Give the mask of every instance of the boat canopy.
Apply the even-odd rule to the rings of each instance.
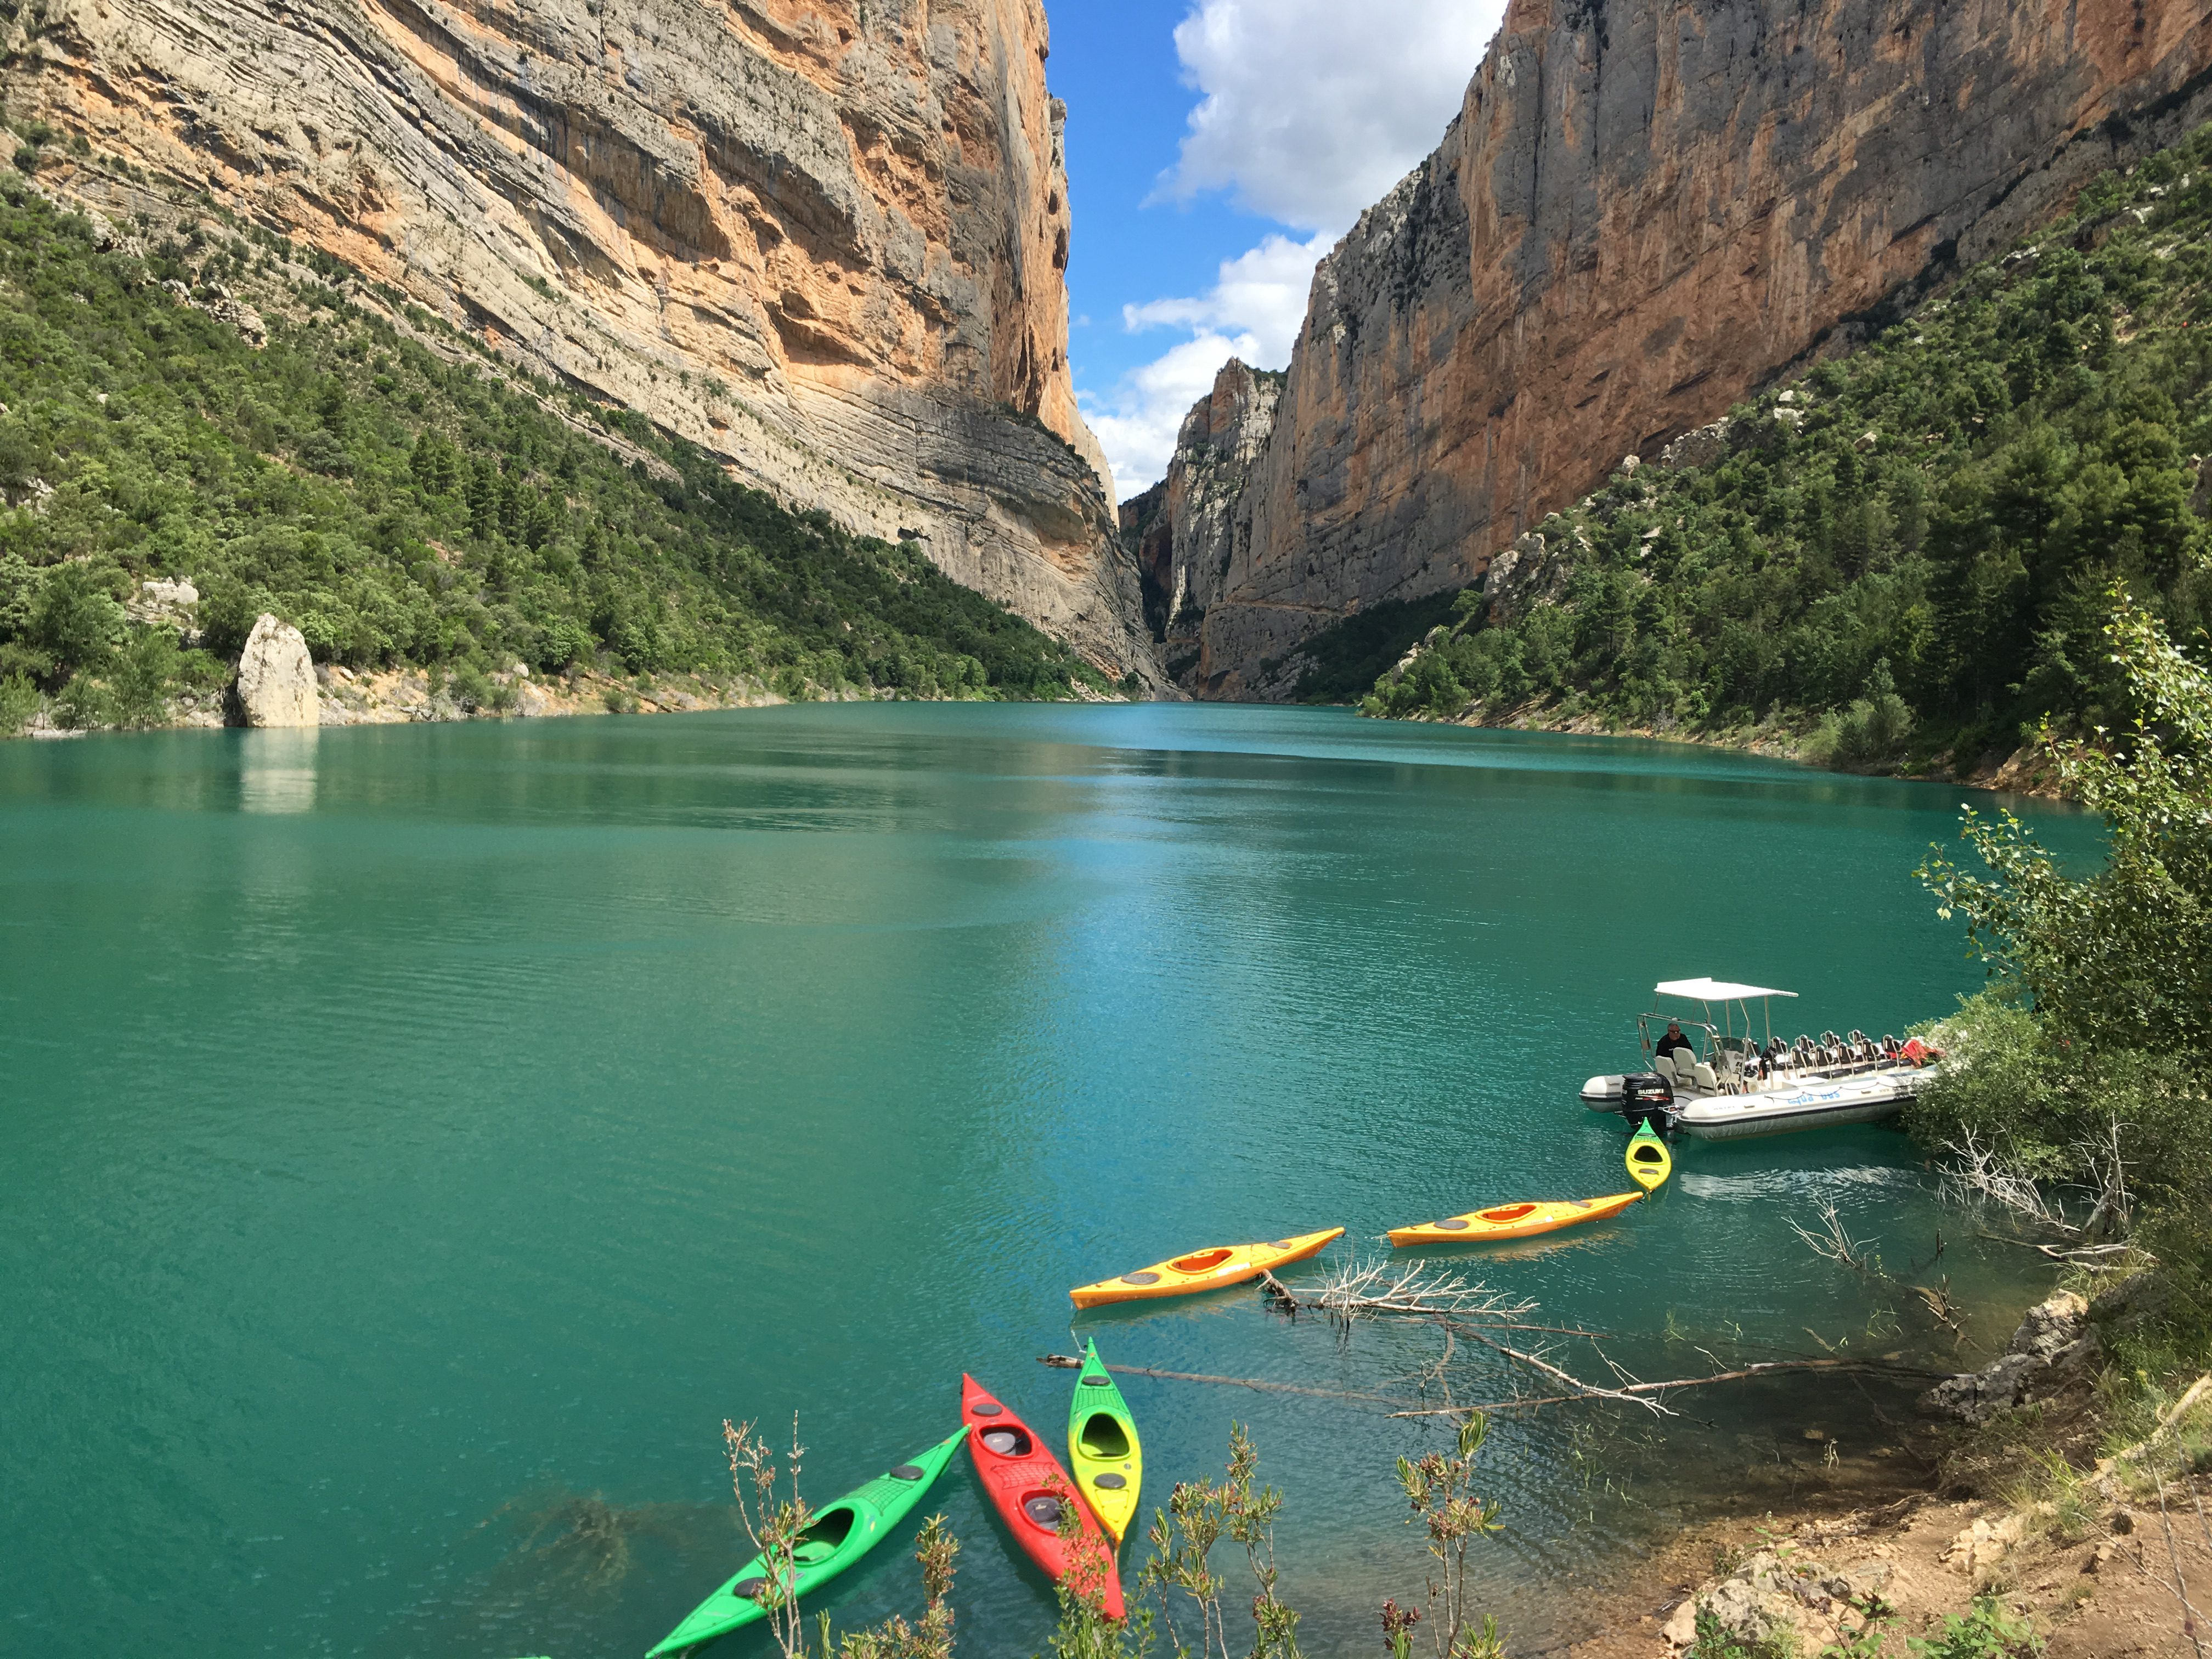
[[[1731,1001],[1776,996],[1795,998],[1797,994],[1787,991],[1717,981],[1705,977],[1681,981],[1661,982],[1656,988],[1656,994],[1671,995],[1705,1001]]]

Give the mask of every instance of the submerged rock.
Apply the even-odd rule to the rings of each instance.
[[[235,690],[244,724],[255,727],[312,727],[320,724],[316,678],[309,652],[300,631],[266,612],[258,617],[240,659]]]

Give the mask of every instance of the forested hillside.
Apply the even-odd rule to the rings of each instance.
[[[361,667],[426,665],[471,685],[519,660],[543,674],[586,665],[610,674],[756,680],[791,697],[852,691],[921,696],[1051,697],[1109,688],[1066,647],[939,572],[915,546],[859,539],[731,481],[714,459],[641,421],[495,363],[469,337],[275,238],[207,223],[180,236],[94,225],[55,210],[11,175],[0,190],[0,730],[16,730],[45,703],[66,724],[158,724],[178,689],[220,687],[258,612],[270,611],[301,629],[317,659]],[[198,587],[199,649],[179,652],[176,628],[131,624],[124,604],[152,577],[187,578]],[[40,149],[27,142],[15,166],[34,170]]]
[[[2126,701],[2100,635],[2117,580],[2194,651],[2212,599],[2198,458],[2212,449],[2212,130],[2085,191],[2069,218],[1883,329],[1857,352],[1824,363],[1675,448],[1671,464],[1628,471],[1493,566],[1486,592],[1468,589],[1412,660],[1382,673],[1364,707],[1376,714],[1745,735],[1754,726],[1800,743],[1810,757],[1857,769],[1971,767],[1989,751],[2010,751],[2044,716],[2075,731],[2118,723]],[[1321,641],[1308,693],[1326,695],[1359,643]]]

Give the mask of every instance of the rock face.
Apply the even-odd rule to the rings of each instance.
[[[317,679],[308,649],[299,630],[265,613],[258,617],[241,654],[235,690],[243,724],[253,727],[299,727],[319,725]]]
[[[710,449],[786,502],[890,540],[912,528],[940,568],[1073,643],[1104,669],[1151,675],[1133,567],[1118,545],[1103,457],[1077,410],[1065,351],[1070,214],[1061,143],[1066,108],[1047,91],[1042,0],[318,0],[274,9],[240,0],[47,0],[0,23],[7,102],[179,186],[331,252],[534,368],[632,408]],[[137,190],[92,167],[59,161],[40,176],[121,222]]]
[[[1200,659],[1201,630],[1207,614],[1225,596],[1231,573],[1250,550],[1251,498],[1248,485],[1273,432],[1285,378],[1231,359],[1219,372],[1211,395],[1193,407],[1179,430],[1177,444],[1164,484],[1165,500],[1151,544],[1166,555],[1155,580],[1162,592],[1163,621],[1159,632],[1169,671],[1186,690],[1194,689]]]
[[[2048,217],[2094,171],[2169,140],[2204,115],[2212,58],[2212,0],[1516,0],[1441,146],[1359,222],[1319,268],[1272,429],[1234,505],[1187,489],[1194,595],[1204,611],[1194,682],[1204,696],[1260,693],[1262,665],[1352,611],[1476,580],[1497,550],[1599,483],[1627,453],[1651,458],[1808,356],[1848,343],[1878,314]]]
[[[2088,1322],[2089,1304],[2076,1293],[2062,1291],[2027,1311],[2005,1352],[1981,1371],[1949,1377],[1925,1395],[1923,1404],[1975,1425],[2078,1377],[2101,1353],[2100,1338]]]

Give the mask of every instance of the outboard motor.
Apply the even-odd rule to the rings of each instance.
[[[1670,1133],[1674,1125],[1674,1091],[1666,1079],[1656,1073],[1631,1073],[1623,1078],[1620,1114],[1632,1128],[1648,1124],[1656,1133]]]

